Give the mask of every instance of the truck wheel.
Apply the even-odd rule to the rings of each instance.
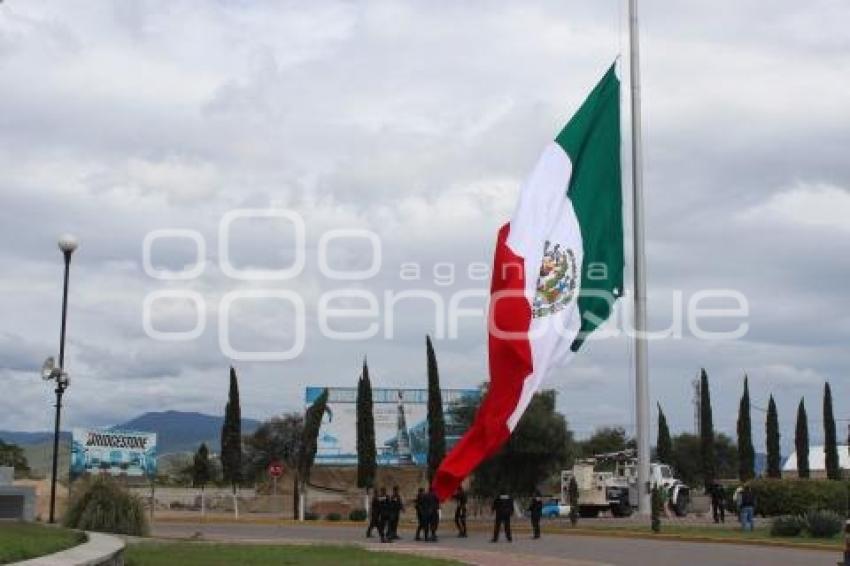
[[[622,518],[631,516],[633,511],[630,505],[626,502],[621,502],[616,504],[612,504],[611,508],[611,512],[614,517]]]
[[[680,496],[676,501],[674,507],[674,512],[677,517],[683,517],[687,516],[688,512],[689,502],[689,498],[685,496]]]

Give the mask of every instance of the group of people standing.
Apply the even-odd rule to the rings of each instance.
[[[386,488],[382,487],[375,494],[371,502],[370,520],[366,534],[367,538],[371,538],[373,530],[377,530],[382,543],[389,543],[399,539],[398,526],[401,514],[405,508],[397,486],[393,486],[391,495],[387,494]],[[419,488],[414,504],[417,518],[417,527],[415,533],[415,541],[437,542],[437,532],[440,520],[440,501],[433,489]],[[502,493],[493,500],[492,509],[495,518],[493,536],[490,542],[497,542],[502,531],[508,542],[512,542],[511,519],[514,514],[514,500],[508,493]],[[456,504],[454,519],[458,537],[467,538],[468,496],[461,486],[452,497]],[[540,538],[540,522],[543,504],[541,494],[535,493],[528,509],[533,531],[533,538]]]
[[[403,500],[400,495],[398,486],[393,486],[391,495],[387,494],[386,488],[382,487],[374,494],[371,504],[370,520],[366,534],[367,538],[371,538],[373,530],[377,529],[381,542],[391,542],[400,538],[397,533],[398,525],[401,514],[404,510]]]
[[[739,513],[739,521],[744,531],[752,531],[754,527],[755,495],[751,487],[747,483],[743,486],[739,486],[734,492],[733,499]],[[707,492],[711,499],[711,506],[714,523],[725,523],[726,492],[723,486],[717,482],[713,482],[708,488]]]
[[[366,537],[371,538],[373,530],[377,530],[382,543],[389,543],[399,539],[398,528],[400,517],[405,508],[404,503],[400,495],[398,486],[393,486],[391,495],[387,494],[386,488],[382,487],[375,494],[371,502],[370,522],[367,528]],[[414,503],[417,517],[417,527],[414,540],[423,540],[433,542],[437,541],[437,533],[440,517],[440,504],[439,499],[431,487],[427,492],[420,487]],[[459,536],[466,536],[465,518],[466,514],[466,497],[463,493],[463,508],[462,513],[459,505],[456,515],[456,523],[460,526],[458,515],[461,512],[463,528]]]

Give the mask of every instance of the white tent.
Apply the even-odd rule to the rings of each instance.
[[[809,467],[811,472],[820,471],[825,472],[826,467],[825,462],[825,447],[822,445],[815,445],[809,447]],[[847,445],[838,445],[839,466],[844,470],[850,470],[850,452]],[[797,455],[795,450],[786,460],[782,468],[782,472],[797,472]]]

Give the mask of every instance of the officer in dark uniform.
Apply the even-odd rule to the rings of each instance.
[[[377,510],[378,522],[377,527],[382,543],[392,542],[392,538],[388,536],[390,503],[386,492],[386,488],[382,487],[379,492],[376,510]]]
[[[540,520],[542,516],[543,500],[542,496],[539,491],[535,491],[534,495],[530,503],[528,510],[531,522],[534,539],[540,539]]]
[[[495,498],[492,505],[492,509],[495,515],[493,538],[490,541],[494,543],[498,541],[500,529],[503,525],[506,538],[508,542],[512,542],[512,538],[510,521],[514,511],[514,504],[513,499],[508,493],[502,493]]]
[[[400,516],[404,509],[403,502],[399,492],[399,486],[395,485],[392,489],[392,494],[389,499],[388,505],[389,509],[388,518],[389,522],[388,537],[391,540],[396,540],[400,538],[397,532]]]
[[[465,538],[467,537],[467,527],[466,523],[467,511],[467,496],[462,487],[459,485],[453,497],[456,502],[455,519],[455,524],[458,530],[458,537]]]
[[[369,524],[367,528],[366,535],[367,538],[371,538],[373,529],[378,528],[379,522],[379,497],[377,489],[373,494],[373,497],[371,501],[370,518]]]
[[[424,532],[427,538],[428,531],[423,508],[425,495],[424,489],[421,486],[418,490],[415,502],[415,508],[417,519],[417,527],[415,535],[415,540],[421,540],[421,534]]]
[[[432,486],[430,487],[424,498],[425,503],[424,507],[424,511],[426,522],[426,541],[437,542],[437,531],[439,524],[439,519],[440,507],[439,500]]]
[[[725,492],[723,487],[719,483],[715,482],[710,485],[709,492],[711,499],[711,506],[714,523],[725,523]]]

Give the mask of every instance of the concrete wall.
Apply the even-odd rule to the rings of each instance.
[[[30,522],[35,520],[35,492],[33,489],[14,487],[0,487],[0,518],[5,519],[16,519]]]

